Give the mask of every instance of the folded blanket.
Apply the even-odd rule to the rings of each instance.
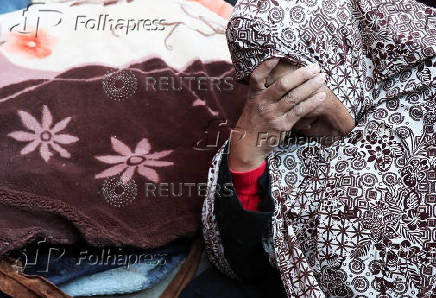
[[[2,3],[2,5],[0,7],[0,14],[17,10],[25,8],[29,3],[31,1],[27,0],[3,0]]]
[[[40,276],[26,276],[19,270],[17,270],[17,264],[20,264],[16,260],[9,258],[2,258],[0,264],[0,297],[4,298],[13,297],[37,298],[41,297],[60,298],[66,298],[71,297],[64,293],[57,287]]]
[[[45,239],[32,243],[19,250],[9,252],[8,255],[21,262],[22,270],[25,275],[38,275],[43,277],[57,285],[66,283],[80,277],[90,275],[107,270],[124,266],[130,267],[132,265],[141,263],[151,265],[162,264],[168,258],[172,256],[185,255],[189,250],[192,241],[189,239],[179,239],[161,247],[146,250],[129,247],[107,247],[99,248],[88,246],[86,243],[78,242],[73,245],[60,245],[48,244]]]
[[[63,3],[32,7],[27,13],[50,13],[50,18],[41,18],[38,29],[27,33],[17,27],[22,25],[22,11],[0,16],[1,35],[0,68],[8,71],[0,75],[0,254],[22,246],[38,237],[47,237],[49,243],[73,243],[83,236],[89,245],[104,246],[129,245],[144,248],[159,247],[178,237],[192,235],[198,230],[200,209],[204,195],[208,164],[241,111],[246,89],[236,87],[224,34],[226,20],[198,3],[173,0],[163,2],[137,1],[107,5]],[[145,30],[145,18],[158,20],[156,25],[163,30]],[[123,29],[119,26],[110,27],[109,19],[125,21]],[[105,20],[106,28],[98,27],[96,22]],[[126,21],[133,19],[129,31]]]
[[[59,286],[67,294],[73,296],[113,295],[131,293],[150,288],[159,282],[185,259],[187,253],[182,253],[162,258],[155,263],[134,264],[128,267],[123,267],[104,271],[90,276],[82,277]]]

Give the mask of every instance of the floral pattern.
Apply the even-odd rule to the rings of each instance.
[[[70,158],[71,154],[59,144],[71,144],[79,141],[78,137],[67,134],[61,134],[60,132],[64,130],[72,119],[70,116],[53,125],[53,117],[48,107],[45,104],[42,109],[42,119],[40,123],[37,119],[29,113],[25,111],[18,111],[18,114],[21,119],[22,123],[30,131],[15,131],[8,134],[9,137],[11,137],[20,142],[30,142],[20,151],[21,155],[26,155],[34,151],[39,147],[40,154],[44,161],[48,162],[53,155],[52,149],[61,155],[61,157]]]
[[[29,59],[43,59],[51,55],[55,46],[57,42],[55,38],[47,33],[44,29],[38,28],[37,31],[26,33],[28,34],[23,34],[20,32],[9,32],[6,36],[7,40],[4,47],[7,51],[21,55]]]
[[[172,153],[174,150],[166,150],[153,153],[149,153],[151,149],[151,146],[147,138],[143,138],[136,146],[135,150],[133,152],[125,143],[112,136],[111,141],[113,150],[120,155],[109,155],[95,156],[96,159],[104,163],[111,164],[115,164],[115,165],[96,175],[95,178],[97,179],[109,177],[121,174],[121,181],[125,183],[129,182],[137,171],[142,176],[143,176],[149,180],[155,182],[159,182],[159,174],[151,167],[166,167],[171,166],[175,163],[167,161],[160,161],[159,159]]]
[[[326,83],[355,118],[356,126],[350,135],[328,146],[315,142],[300,144],[293,142],[277,147],[269,157],[272,196],[275,204],[272,227],[276,263],[281,273],[282,281],[289,297],[436,297],[436,143],[435,139],[436,73],[436,26],[428,19],[436,17],[436,10],[412,0],[344,0],[336,1],[264,0],[257,10],[249,0],[240,0],[236,6],[227,30],[227,37],[238,79],[247,83],[253,70],[262,62],[272,57],[283,57],[298,65],[305,65],[317,61],[328,78]],[[220,241],[206,223],[204,234],[213,245],[206,246],[208,250],[222,250]],[[202,217],[210,219],[212,210],[206,210]],[[263,11],[262,7],[275,7],[275,10]],[[211,183],[216,183],[214,175],[210,175]],[[215,262],[218,266],[226,262]]]

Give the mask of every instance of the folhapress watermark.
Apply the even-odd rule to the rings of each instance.
[[[165,265],[166,263],[167,254],[146,254],[148,253],[140,254],[127,254],[123,253],[121,248],[116,249],[106,248],[108,249],[103,248],[98,252],[93,252],[86,250],[80,251],[76,265],[80,265],[85,264],[92,266],[99,265],[112,265],[125,266],[128,268],[132,265],[142,263],[140,264],[157,265]]]
[[[12,253],[16,261],[16,266],[17,271],[22,272],[27,269],[36,272],[49,272],[52,265],[64,262],[63,260],[68,260],[68,263],[74,266],[111,266],[125,266],[128,270],[131,265],[142,264],[155,266],[160,265],[166,265],[168,256],[167,254],[153,253],[133,253],[120,247],[118,248],[92,248],[80,250],[71,249],[66,246],[57,245],[52,245],[47,242],[46,238],[36,242],[36,246],[31,249],[25,248]]]
[[[374,131],[354,131],[347,135],[329,136],[308,136],[296,134],[294,130],[288,131],[273,132],[263,131],[257,132],[256,141],[252,142],[253,146],[260,147],[266,146],[273,148],[280,147],[284,148],[292,146],[301,146],[313,144],[317,144],[326,147],[333,145],[352,146],[358,142],[365,142],[375,137]],[[204,137],[197,141],[193,145],[193,149],[197,151],[217,151],[224,142],[231,139],[232,144],[242,141],[246,137],[247,133],[244,129],[236,127],[232,128],[228,120],[222,119],[213,119],[204,130]],[[227,146],[227,150],[222,152],[228,155],[230,146]],[[398,134],[400,133],[397,129],[394,133]]]
[[[118,35],[122,34],[127,35],[133,32],[161,31],[165,30],[168,23],[166,19],[157,17],[131,18],[113,17],[108,14],[101,14],[94,16],[80,15],[76,15],[70,27],[76,31],[83,30],[101,32],[108,31]],[[22,20],[10,27],[9,32],[13,31],[23,35],[33,35],[36,39],[39,29],[50,27],[55,27],[64,22],[62,11],[50,7],[46,7],[47,2],[41,1],[35,1],[32,3],[28,4],[26,8],[22,10]],[[3,39],[0,43],[0,46],[8,41]]]
[[[110,31],[115,32],[122,32],[127,36],[130,32],[141,31],[160,31],[165,30],[166,26],[165,25],[166,19],[162,19],[156,18],[152,19],[146,18],[137,19],[129,18],[130,19],[122,18],[113,18],[106,14],[101,14],[95,17],[89,17],[85,15],[77,15],[75,21],[74,30]]]

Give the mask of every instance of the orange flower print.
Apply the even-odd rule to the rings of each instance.
[[[14,53],[21,54],[29,58],[40,59],[45,58],[51,54],[55,43],[55,39],[47,34],[43,29],[39,29],[37,33],[33,32],[28,34],[23,34],[16,32],[12,32],[8,34],[6,38],[5,49],[9,52]]]

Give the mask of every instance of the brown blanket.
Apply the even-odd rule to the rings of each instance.
[[[71,243],[82,236],[92,245],[132,245],[143,248],[158,247],[178,237],[192,234],[199,229],[200,210],[205,190],[208,165],[217,149],[224,141],[231,125],[235,123],[242,108],[246,90],[233,81],[233,67],[228,62],[218,61],[206,63],[195,61],[183,71],[176,71],[159,59],[149,59],[120,71],[97,65],[75,68],[58,75],[54,80],[31,80],[0,88],[0,255],[19,247],[39,236],[57,243]]]
[[[72,297],[64,293],[52,283],[40,276],[29,276],[22,273],[19,268],[22,264],[17,260],[9,258],[5,258],[0,261],[0,296],[3,297],[38,298],[50,297],[51,298],[68,298]],[[2,296],[2,292],[9,296]]]

